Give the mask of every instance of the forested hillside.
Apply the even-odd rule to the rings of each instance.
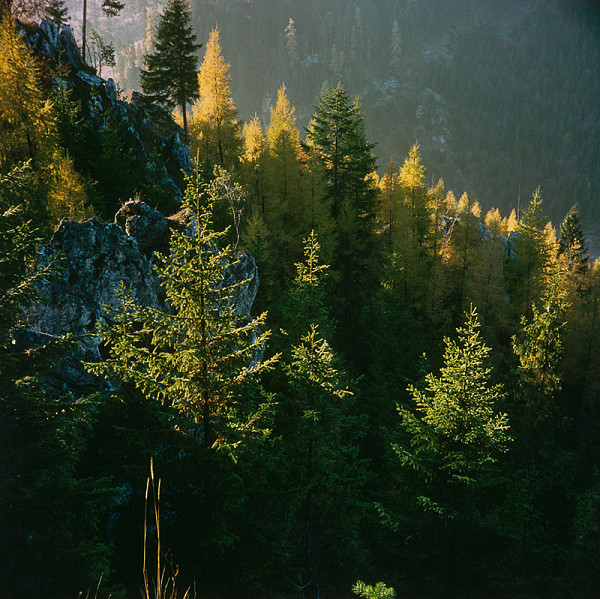
[[[113,51],[105,38],[81,56],[60,0],[48,3],[0,3],[0,578],[6,599],[84,597],[136,598],[361,597],[594,597],[600,585],[600,262],[593,262],[586,233],[597,196],[597,61],[582,86],[577,68],[553,68],[554,57],[581,65],[582,56],[597,56],[593,6],[581,3],[567,11],[559,2],[479,3],[396,2],[303,4],[169,0],[159,7],[136,7],[148,16],[136,93],[128,97],[106,78]],[[105,24],[137,31],[119,2],[105,0]],[[542,40],[542,33],[567,25],[575,38]],[[508,93],[529,107],[509,108]],[[504,52],[523,67],[509,70]]]
[[[528,0],[396,1],[357,1],[299,2],[292,0],[195,0],[191,3],[194,28],[205,43],[212,28],[221,27],[224,58],[231,64],[232,94],[244,122],[257,113],[266,124],[280,85],[285,82],[290,100],[296,108],[300,130],[308,124],[317,98],[327,86],[341,82],[350,93],[360,97],[369,136],[375,141],[380,173],[391,155],[401,158],[417,140],[430,173],[429,185],[441,176],[457,196],[466,190],[487,209],[493,205],[508,213],[541,185],[547,214],[557,224],[575,201],[587,221],[598,223],[599,167],[597,143],[600,125],[600,70],[600,18],[597,3],[585,0],[575,2]],[[152,34],[162,6],[154,0],[131,0],[117,19],[102,18],[97,2],[90,1],[90,26],[115,45],[117,62],[116,76],[124,92],[138,88],[144,54],[151,50]],[[82,2],[69,5],[78,32]]]

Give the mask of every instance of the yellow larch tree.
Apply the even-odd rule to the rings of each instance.
[[[205,170],[211,173],[215,164],[230,169],[238,160],[241,149],[241,135],[237,112],[230,93],[230,65],[224,60],[220,43],[220,30],[216,28],[211,31],[206,47],[204,58],[198,73],[199,97],[193,107],[190,126],[192,155],[198,153]]]
[[[475,259],[481,250],[482,237],[479,228],[479,221],[472,212],[473,203],[465,192],[457,202],[456,217],[449,228],[448,241],[446,245],[445,259],[450,275],[449,288],[453,318],[453,324],[458,323],[465,309],[470,303],[468,290],[472,279],[474,275],[473,270]]]
[[[242,132],[243,150],[241,157],[241,176],[248,189],[249,204],[247,212],[247,218],[253,216],[255,211],[260,211],[264,216],[264,207],[267,146],[266,137],[259,117],[255,114],[251,120],[244,124]]]
[[[16,32],[14,23],[10,16],[6,15],[0,19],[0,127],[2,131],[0,142],[0,170],[6,172],[19,162],[30,160],[35,172],[51,160],[56,142],[56,123],[52,111],[52,105],[44,96],[39,82],[40,76],[39,67],[22,37]]]
[[[399,165],[393,155],[389,160],[385,171],[379,183],[380,193],[378,197],[377,212],[377,220],[379,225],[387,236],[391,243],[394,235],[398,218],[402,208],[402,188],[400,178],[400,172]]]
[[[48,208],[51,224],[58,222],[62,218],[69,218],[75,220],[82,220],[88,218],[92,215],[92,211],[87,202],[87,196],[83,179],[80,174],[76,172],[72,160],[69,156],[57,151],[50,169],[51,175],[48,197]]]
[[[416,143],[410,148],[409,155],[405,160],[400,170],[400,180],[404,193],[405,201],[409,207],[412,219],[412,224],[413,232],[419,247],[421,247],[427,232],[428,224],[427,202],[425,180],[426,171],[422,161],[419,149],[419,144]]]
[[[283,277],[292,274],[289,270],[301,256],[302,248],[302,232],[299,225],[303,211],[302,202],[302,194],[299,133],[296,124],[295,108],[291,104],[286,93],[286,88],[283,84],[279,89],[276,105],[271,108],[271,117],[267,135],[269,157],[268,178],[269,182],[265,213],[265,221],[269,226],[277,251],[277,267]]]

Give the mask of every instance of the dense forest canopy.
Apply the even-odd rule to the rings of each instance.
[[[589,2],[331,2],[197,1],[87,3],[89,22],[72,37],[64,1],[0,3],[0,577],[7,599],[78,597],[149,598],[303,597],[593,597],[600,585],[600,263],[589,249],[598,200],[598,10]],[[86,36],[85,62],[76,46]],[[106,77],[113,68],[122,89]]]
[[[309,2],[257,0],[195,0],[191,3],[194,26],[204,44],[213,28],[219,26],[225,59],[231,64],[232,94],[241,118],[246,122],[257,112],[266,123],[280,84],[285,83],[301,129],[308,124],[317,97],[327,85],[342,82],[351,94],[361,97],[369,137],[377,142],[378,168],[383,170],[389,156],[403,157],[418,140],[432,180],[441,177],[458,196],[465,190],[487,208],[495,206],[508,213],[541,185],[547,215],[558,223],[572,204],[577,202],[587,222],[599,222],[597,202],[600,176],[597,145],[600,117],[597,99],[600,95],[600,15],[595,1],[564,2],[547,0],[437,1],[399,1]],[[118,20],[101,18],[98,2],[89,1],[90,24],[115,45],[117,61],[116,78],[124,91],[138,88],[143,55],[148,52],[162,6],[153,0],[131,0]],[[81,12],[81,1],[69,5],[77,29]]]

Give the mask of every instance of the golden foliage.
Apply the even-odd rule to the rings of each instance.
[[[54,156],[54,160],[50,168],[51,174],[51,180],[48,198],[48,210],[52,224],[63,218],[68,218],[76,220],[83,220],[91,216],[92,212],[87,203],[87,198],[83,178],[75,170],[72,159],[67,155],[57,152]]]
[[[39,82],[39,68],[24,40],[16,33],[12,18],[5,16],[0,21],[0,127],[2,131],[0,142],[0,168],[10,168],[20,161],[31,160],[35,169],[51,160],[56,141],[56,125],[51,103],[44,98]]]

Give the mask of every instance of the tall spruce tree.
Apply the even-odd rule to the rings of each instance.
[[[187,105],[198,96],[197,68],[198,62],[196,52],[202,45],[196,43],[196,34],[191,25],[191,14],[189,6],[184,0],[170,0],[159,22],[154,43],[154,52],[144,56],[146,69],[141,71],[141,86],[145,95],[171,109],[176,106],[180,108],[182,113],[184,131],[187,136]]]
[[[327,179],[328,194],[331,198],[334,217],[338,216],[343,209],[344,202],[349,201],[362,219],[372,218],[374,214],[376,194],[373,183],[368,177],[375,170],[375,159],[372,153],[374,144],[369,143],[365,135],[363,118],[358,103],[352,100],[342,85],[338,84],[328,90],[320,97],[311,122],[306,131],[306,146],[310,153],[315,155],[325,166]]]
[[[235,296],[248,281],[228,284],[225,277],[227,269],[236,264],[230,246],[219,250],[217,244],[225,233],[212,230],[213,197],[204,197],[198,163],[189,177],[183,206],[192,214],[191,232],[173,233],[171,240],[171,252],[160,259],[156,269],[172,311],[159,311],[138,306],[124,289],[120,294],[121,308],[110,313],[111,326],[100,324],[98,331],[110,345],[110,357],[100,364],[89,366],[93,371],[133,383],[151,401],[174,407],[183,414],[192,428],[200,424],[202,446],[226,445],[236,425],[235,416],[236,391],[247,378],[268,366],[270,361],[256,361],[269,333],[259,331],[266,315],[249,320],[236,312]]]
[[[331,267],[337,273],[338,287],[336,295],[337,311],[336,317],[344,347],[357,349],[360,344],[351,343],[350,339],[361,335],[361,314],[368,302],[366,290],[373,282],[369,280],[376,272],[373,229],[378,188],[374,177],[375,159],[372,152],[373,146],[366,138],[363,117],[357,100],[352,100],[341,84],[324,92],[318,102],[312,119],[306,131],[306,149],[311,156],[322,164],[326,181],[326,198],[330,203],[337,234],[337,250]],[[357,355],[353,357],[358,361],[363,358]]]

